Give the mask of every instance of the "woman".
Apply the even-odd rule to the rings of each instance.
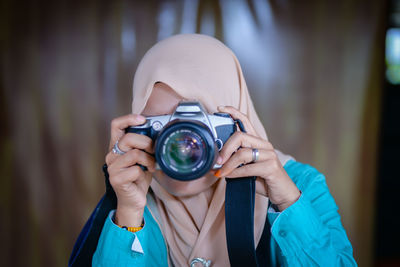
[[[271,266],[302,266],[351,266],[356,265],[352,255],[352,247],[341,224],[336,204],[329,192],[323,175],[310,166],[298,162],[273,148],[255,111],[238,61],[230,49],[216,39],[203,35],[189,34],[173,36],[158,43],[148,51],[140,63],[134,78],[132,114],[114,119],[111,126],[110,151],[106,157],[110,182],[117,196],[116,210],[111,211],[105,222],[92,262],[94,266],[175,266],[202,265],[194,262],[203,262],[204,266],[230,266],[226,242],[224,205],[226,182],[222,177],[256,176],[256,191],[254,229],[254,241],[259,244],[266,220],[271,224],[270,255]],[[230,137],[221,150],[217,162],[223,166],[216,173],[212,170],[201,178],[187,182],[171,179],[160,170],[156,170],[152,140],[148,136],[124,132],[125,127],[140,125],[145,122],[145,116],[171,114],[181,100],[198,100],[211,113],[218,111],[228,113],[234,118],[242,121],[248,133],[237,132]],[[259,153],[255,163],[254,152],[256,148]],[[137,164],[148,167],[146,172]]]

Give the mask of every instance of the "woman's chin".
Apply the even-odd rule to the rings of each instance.
[[[196,195],[210,188],[219,178],[215,177],[212,172],[210,172],[204,176],[194,180],[188,181],[180,181],[169,177],[161,171],[157,171],[154,175],[154,177],[159,184],[170,194],[177,197],[187,197],[191,196]]]

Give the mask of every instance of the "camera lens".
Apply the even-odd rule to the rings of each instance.
[[[202,176],[210,170],[214,162],[217,149],[214,140],[213,136],[209,129],[204,125],[202,123],[190,121],[182,121],[176,120],[168,124],[159,135],[156,141],[155,148],[155,154],[157,162],[162,170],[170,177],[179,180],[186,181],[196,179]]]
[[[201,167],[201,162],[205,160],[206,153],[206,149],[205,144],[203,140],[199,135],[194,132],[187,129],[181,129],[183,130],[178,130],[170,134],[170,136],[166,139],[163,153],[162,153],[166,164],[172,169],[183,174],[186,174],[197,170],[200,165]]]

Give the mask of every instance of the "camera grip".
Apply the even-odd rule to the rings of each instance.
[[[133,133],[138,134],[145,135],[150,137],[150,128],[140,128],[132,127],[128,127],[125,129],[125,133]]]
[[[133,133],[138,134],[145,135],[150,137],[150,133],[149,128],[140,128],[132,127],[128,127],[125,129],[125,133]],[[136,166],[140,166],[140,167],[143,171],[147,171],[148,169],[147,167],[140,164],[135,164]]]

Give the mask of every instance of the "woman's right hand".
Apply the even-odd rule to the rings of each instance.
[[[146,204],[146,196],[152,177],[151,172],[155,172],[155,160],[153,156],[153,141],[147,136],[138,134],[130,133],[125,134],[125,129],[129,126],[135,126],[143,124],[146,120],[142,115],[130,114],[113,119],[111,123],[111,137],[110,141],[109,152],[106,156],[106,162],[108,166],[109,179],[117,197],[117,208],[115,218],[115,224],[131,227],[138,227],[142,224],[144,208]],[[119,149],[127,153],[120,155],[113,153],[112,149],[117,141]],[[148,171],[143,171],[138,164],[147,167]]]

